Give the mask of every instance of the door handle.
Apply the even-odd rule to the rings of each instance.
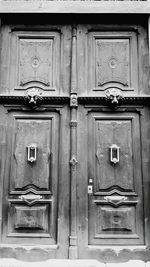
[[[118,163],[120,159],[119,157],[120,147],[115,144],[112,144],[110,148],[110,162],[114,164]]]
[[[36,161],[37,159],[37,145],[35,144],[30,144],[32,145],[28,145],[27,148],[27,156],[28,162],[31,162],[32,163]]]

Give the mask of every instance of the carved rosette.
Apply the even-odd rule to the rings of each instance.
[[[111,88],[107,90],[106,91],[106,100],[108,100],[112,107],[117,107],[123,99],[124,98],[122,93],[120,89],[116,88]]]
[[[39,105],[39,104],[42,100],[42,92],[37,88],[31,88],[30,90],[29,88],[25,94],[24,98],[27,103],[33,108],[34,108]]]

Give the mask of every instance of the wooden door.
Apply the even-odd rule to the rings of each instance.
[[[1,101],[1,144],[4,148],[1,160],[1,215],[2,219],[0,240],[5,247],[5,253],[10,257],[15,257],[20,259],[36,261],[51,258],[68,258],[69,238],[69,180],[70,140],[70,132],[68,128],[69,123],[70,111],[68,104],[70,85],[70,64],[71,42],[71,27],[58,25],[44,26],[31,25],[30,27],[17,25],[10,26],[4,23],[1,29],[1,93],[1,98],[3,94],[3,101]]]
[[[89,215],[89,224],[88,241],[90,245],[102,245],[107,244],[111,245],[122,244],[143,244],[143,233],[144,229],[141,220],[141,215],[143,219],[143,208],[141,200],[143,197],[141,189],[142,187],[140,164],[141,167],[141,149],[139,140],[140,140],[139,118],[137,114],[126,113],[120,114],[111,113],[107,114],[103,113],[91,113],[89,116],[89,132],[88,144],[89,148],[88,159],[88,165],[89,171],[88,175],[89,191],[88,203]]]
[[[78,109],[78,119],[79,123],[78,132],[78,160],[77,183],[78,229],[78,244],[79,248],[78,252],[80,258],[94,258],[103,261],[117,261],[134,257],[136,249],[142,254],[148,241],[145,235],[145,229],[147,229],[147,224],[145,225],[146,208],[147,182],[148,175],[143,167],[143,162],[148,155],[145,149],[146,135],[148,136],[148,131],[149,127],[146,122],[149,113],[145,98],[141,99],[139,94],[147,94],[148,78],[144,81],[142,77],[147,77],[144,73],[142,65],[143,55],[148,54],[147,46],[141,47],[141,41],[146,34],[139,26],[139,32],[130,25],[122,27],[106,25],[79,25],[78,28],[77,58],[79,63],[78,68],[78,100],[79,104]]]
[[[70,21],[61,25],[55,25],[48,15],[40,26],[39,17],[35,18],[34,24],[29,21],[24,25],[18,20],[15,25],[8,19],[2,20],[1,33],[0,78],[0,175],[0,218],[2,218],[0,226],[0,249],[2,256],[34,261],[52,258],[94,258],[104,262],[137,258],[143,258],[150,243],[150,224],[149,203],[150,199],[149,166],[149,147],[150,117],[148,105],[149,101],[148,80],[148,59],[147,32],[137,19],[132,25],[130,20],[126,25],[108,25],[106,19],[101,24],[94,24],[94,17],[91,24],[80,24]]]

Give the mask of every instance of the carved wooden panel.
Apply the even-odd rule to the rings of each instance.
[[[12,160],[12,176],[13,186],[15,190],[21,189],[32,185],[34,188],[48,190],[50,186],[50,179],[51,179],[50,175],[51,171],[50,163],[50,158],[52,139],[52,118],[45,119],[27,118],[21,118],[17,117],[15,121],[15,133],[14,148]],[[28,161],[28,146],[33,144],[37,145],[37,158],[35,162]]]
[[[15,224],[14,228],[17,229],[35,229],[48,231],[48,226],[47,219],[45,215],[47,207],[43,206],[39,207],[35,207],[31,208],[27,207],[22,207],[16,206],[15,209]]]
[[[57,32],[50,32],[46,33],[36,32],[14,32],[12,40],[12,48],[14,49],[15,59],[12,54],[11,59],[13,61],[15,66],[15,70],[12,69],[13,80],[16,77],[15,85],[15,89],[21,90],[25,90],[26,88],[31,86],[35,86],[39,87],[44,90],[59,91],[59,82],[60,60],[60,34]]]
[[[19,81],[20,85],[24,85],[27,83],[34,81],[40,82],[47,86],[53,87],[52,86],[52,82],[53,78],[52,74],[53,62],[53,50],[54,40],[52,39],[47,40],[37,39],[22,39],[21,37],[20,42],[20,47],[19,56],[20,60],[19,65]]]
[[[105,119],[106,118],[99,119],[95,117],[95,125],[96,149],[95,153],[96,159],[96,165],[95,176],[96,178],[95,191],[105,190],[114,186],[112,185],[116,185],[121,188],[128,190],[133,190],[133,148],[132,137],[133,139],[132,132],[132,118],[127,119],[125,118],[118,119],[113,118]],[[119,164],[116,164],[115,168],[113,164],[110,164],[110,148],[112,144],[116,144],[120,149],[120,153]]]
[[[88,168],[89,171],[88,178],[91,184],[92,181],[93,192],[89,194],[89,244],[93,245],[110,244],[128,244],[130,238],[130,244],[144,244],[143,230],[143,207],[142,178],[140,165],[141,160],[140,149],[140,134],[139,113],[116,113],[108,114],[110,113],[89,112],[89,129],[88,145],[89,143]]]
[[[59,113],[57,112],[40,114],[40,113],[17,113],[10,112],[10,128],[8,145],[10,154],[9,158],[8,167],[9,184],[7,189],[8,195],[7,203],[6,227],[7,237],[5,236],[7,242],[15,242],[20,243],[24,237],[24,243],[30,243],[28,237],[32,238],[32,242],[36,243],[38,237],[39,243],[50,244],[52,245],[57,243],[57,223],[58,175],[58,165],[59,121]]]
[[[32,206],[30,207],[26,205],[17,205],[12,204],[10,207],[9,217],[8,220],[9,220],[8,225],[9,225],[8,232],[8,236],[12,237],[15,236],[21,237],[21,236],[25,237],[29,236],[36,237],[38,235],[42,237],[50,237],[50,232],[48,232],[52,230],[52,225],[50,206],[49,204],[37,205]]]
[[[113,235],[113,238],[117,237],[121,238],[127,237],[127,238],[131,237],[138,238],[135,233],[136,233],[135,216],[135,207],[120,207],[116,208],[112,207],[102,207],[98,205],[95,208],[97,209],[96,216],[96,227],[95,238],[102,238],[103,236],[106,238],[111,238]]]
[[[116,40],[98,39],[95,42],[96,48],[96,52],[95,50],[96,56],[96,87],[102,86],[107,83],[111,81],[112,82],[116,82],[120,83],[125,86],[129,86],[130,75],[129,70],[129,40],[124,40],[120,39]]]
[[[134,33],[126,33],[124,34],[115,32],[113,33],[106,33],[105,35],[102,33],[89,33],[89,38],[88,55],[89,59],[88,63],[89,77],[89,90],[96,91],[102,91],[110,87],[114,87],[119,88],[124,91],[138,90],[134,88],[137,84],[135,76],[137,72],[137,56],[136,41]]]

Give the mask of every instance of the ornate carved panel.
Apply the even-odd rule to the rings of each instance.
[[[116,40],[110,39],[97,39],[95,40],[96,52],[95,50],[96,64],[95,68],[96,70],[96,87],[98,87],[102,86],[107,83],[112,82],[117,82],[125,86],[129,86],[130,77],[129,68],[129,40],[124,40],[120,39]]]
[[[89,245],[114,244],[128,244],[130,238],[130,244],[143,244],[143,203],[142,205],[143,194],[141,189],[142,185],[142,180],[141,169],[139,168],[141,160],[140,149],[140,134],[139,113],[111,113],[89,112],[89,130],[88,143],[89,147],[88,164],[88,180],[93,189],[89,194]]]
[[[21,38],[20,41],[20,47],[19,56],[20,60],[19,65],[19,81],[20,85],[24,85],[29,82],[36,81],[44,84],[44,85],[52,87],[52,79],[53,57],[53,50],[54,40],[52,39],[43,40],[41,39],[25,39]]]
[[[96,91],[102,91],[110,87],[114,87],[119,88],[124,91],[132,91],[138,88],[134,88],[136,84],[135,76],[137,71],[137,55],[135,37],[134,33],[127,33],[123,34],[118,32],[104,34],[99,32],[100,33],[89,33],[89,46],[88,51],[89,61],[88,65],[89,73],[89,90]],[[134,63],[134,69],[133,66],[133,61]]]
[[[44,119],[46,118],[25,118],[15,117],[15,131],[14,148],[12,160],[12,176],[13,186],[14,190],[19,190],[26,187],[31,186],[38,189],[50,190],[50,179],[51,169],[50,167],[51,163],[50,158],[52,138],[52,118]],[[28,146],[33,144],[37,145],[36,146],[36,161],[34,162],[29,161],[28,156]]]
[[[96,218],[96,229],[95,238],[105,236],[105,238],[110,238],[115,235],[124,238],[126,235],[126,237],[130,237],[134,235],[135,239],[136,237],[138,238],[135,233],[136,233],[136,229],[134,217],[135,217],[135,208],[133,207],[120,207],[116,209],[117,208],[107,207],[102,207],[98,205],[96,208],[97,209]]]
[[[96,167],[95,172],[96,182],[95,186],[96,186],[95,190],[97,191],[101,190],[105,190],[114,186],[115,185],[121,188],[128,190],[133,190],[133,156],[132,129],[133,119],[132,117],[123,119],[123,117],[119,119],[111,118],[99,118],[95,117],[95,125],[96,149],[95,153],[96,159]],[[110,162],[110,149],[112,144],[116,144],[120,148],[120,152],[119,163],[116,167]]]
[[[9,215],[9,231],[8,235],[13,236],[17,236],[15,235],[22,236],[33,236],[39,234],[39,236],[47,235],[47,238],[50,234],[49,233],[49,229],[51,228],[50,221],[50,217],[51,215],[50,208],[48,204],[41,205],[37,205],[30,207],[29,207],[25,205],[16,205],[12,204]]]
[[[16,70],[16,75],[12,78],[16,77],[15,88],[19,90],[24,90],[31,85],[31,86],[35,86],[40,87],[44,90],[49,90],[58,92],[59,86],[60,57],[60,34],[57,32],[42,33],[34,32],[30,33],[30,32],[23,33],[19,32],[14,32],[12,42],[14,42],[14,52],[16,56],[16,61],[14,58]]]

